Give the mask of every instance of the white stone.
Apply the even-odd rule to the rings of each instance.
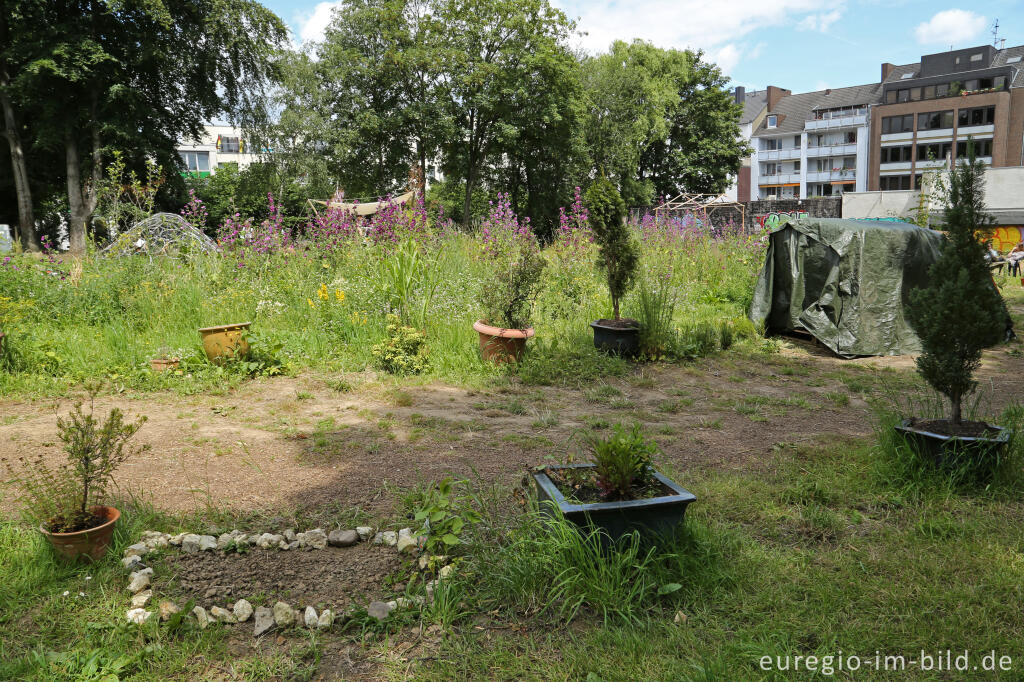
[[[147,589],[133,595],[131,599],[131,606],[136,609],[145,607],[152,597],[152,589]]]
[[[217,550],[222,550],[226,548],[233,542],[235,542],[235,537],[229,533],[224,533],[217,537],[216,546]]]
[[[148,621],[153,615],[154,613],[141,608],[134,608],[127,611],[126,616],[128,621],[137,625],[141,625]]]
[[[383,531],[376,534],[373,540],[373,544],[382,544],[390,546],[395,546],[397,543],[397,534],[393,531]]]
[[[132,545],[125,549],[124,556],[127,557],[133,555],[143,556],[149,552],[150,548],[144,543],[140,542]]]
[[[211,623],[211,619],[206,610],[200,606],[195,606],[192,611],[192,613],[195,617],[200,628],[204,629]]]
[[[166,548],[169,544],[169,536],[159,533],[144,539],[142,543],[152,550]]]
[[[304,612],[304,623],[306,627],[315,628],[318,623],[318,615],[312,606],[307,606]]]
[[[356,531],[362,541],[365,541],[370,538],[373,534],[374,530],[372,527],[364,526],[356,527]]]
[[[143,564],[141,556],[134,554],[122,558],[122,563],[125,569],[134,572],[138,566]]]
[[[455,567],[450,564],[442,567],[438,572],[438,580],[449,578],[453,573]]]
[[[199,545],[198,547],[199,551],[209,551],[217,548],[217,539],[211,535],[201,535],[199,541]]]
[[[238,622],[245,622],[253,615],[253,607],[246,599],[241,599],[233,606],[233,614]]]
[[[288,528],[283,533],[284,539],[289,543],[296,541],[297,538],[294,529]]]
[[[255,611],[254,626],[254,636],[259,636],[272,629],[275,624],[273,612],[270,608],[260,606]]]
[[[367,608],[367,612],[369,616],[381,621],[386,620],[392,609],[387,602],[375,601],[369,604]]]
[[[328,541],[328,536],[326,532],[319,528],[305,532],[296,534],[296,539],[300,544],[300,546],[309,547],[316,549],[322,549],[326,548]]]
[[[152,568],[148,568],[143,570],[134,572],[130,576],[130,580],[127,590],[133,594],[135,594],[149,587],[151,583]]]
[[[180,608],[173,602],[164,600],[160,602],[158,606],[159,616],[160,614],[160,620],[167,621],[175,614],[180,613]]]
[[[201,539],[199,535],[193,534],[187,534],[182,538],[181,543],[182,551],[190,554],[200,552],[200,543]]]
[[[396,547],[399,552],[406,553],[412,553],[418,549],[418,543],[416,538],[410,534],[403,535],[399,534],[396,544]]]
[[[181,546],[183,539],[188,533],[183,532],[170,537],[169,544],[173,546]]]
[[[329,609],[324,609],[320,614],[316,624],[317,629],[321,629],[321,630],[330,628],[333,624],[334,620],[333,612]]]
[[[230,624],[237,623],[238,621],[231,611],[228,610],[219,606],[213,606],[208,613],[217,620],[223,623]]]
[[[274,620],[278,627],[284,628],[294,625],[298,618],[297,612],[290,606],[286,603],[279,601],[273,607]]]
[[[278,544],[277,548],[280,550],[284,550],[286,551],[290,549],[291,549],[291,545],[287,542],[285,540],[281,540]]]

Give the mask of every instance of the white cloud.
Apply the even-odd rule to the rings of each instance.
[[[325,28],[329,25],[332,15],[332,10],[343,2],[329,2],[325,1],[317,4],[311,12],[302,14],[295,18],[298,25],[298,39],[303,43],[323,40]]]
[[[662,47],[702,49],[721,66],[727,76],[741,60],[754,58],[763,49],[755,40],[776,28],[791,29],[806,22],[806,27],[812,30],[825,31],[842,16],[843,6],[823,13],[820,0],[777,0],[771,3],[760,0],[730,0],[722,2],[708,2],[704,0],[551,0],[579,23],[577,28],[587,34],[576,41],[578,46],[592,53],[605,51],[615,39],[627,41],[642,39]]]
[[[816,31],[824,33],[827,32],[831,25],[840,19],[842,15],[842,8],[836,8],[829,12],[818,14],[809,14],[798,23],[797,27],[803,30]]]
[[[915,29],[915,37],[920,44],[936,44],[951,45],[971,41],[981,33],[987,26],[987,18],[973,12],[959,9],[952,9],[939,12],[926,22],[919,24]]]

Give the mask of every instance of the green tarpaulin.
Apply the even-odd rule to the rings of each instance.
[[[780,332],[805,330],[838,355],[845,357],[897,355],[921,352],[920,340],[905,319],[904,307],[908,292],[926,284],[930,267],[938,258],[943,235],[910,223],[804,218],[787,220],[770,233],[765,262],[756,284],[750,318],[756,322],[763,322],[768,330]]]

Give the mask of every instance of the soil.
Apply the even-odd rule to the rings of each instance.
[[[360,544],[349,548],[329,548],[312,551],[296,550],[286,551],[254,549],[243,554],[215,552],[203,552],[195,554],[171,553],[165,560],[176,575],[177,587],[184,599],[195,598],[198,604],[207,604],[212,600],[225,603],[242,598],[256,598],[269,606],[281,599],[293,605],[329,606],[333,609],[342,610],[354,604],[362,605],[391,594],[386,585],[401,568],[401,559],[393,547]]]
[[[993,438],[998,436],[999,432],[992,429],[987,423],[978,421],[963,421],[959,424],[954,424],[950,421],[945,419],[935,420],[910,419],[910,425],[914,428],[945,436],[964,437],[988,437]]]
[[[634,481],[629,490],[629,494],[624,496],[612,495],[606,495],[598,480],[596,473],[593,469],[555,469],[548,467],[544,471],[568,501],[581,504],[626,500],[648,499],[672,494],[670,490],[656,480],[638,482]]]
[[[83,531],[98,527],[106,523],[108,519],[88,512],[77,512],[68,517],[54,517],[48,520],[46,524],[47,531],[51,533],[71,533]]]
[[[613,319],[600,319],[596,321],[596,324],[604,327],[616,329],[640,329],[640,324],[637,320],[629,318],[621,318],[617,320]]]

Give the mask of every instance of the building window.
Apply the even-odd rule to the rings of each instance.
[[[968,158],[968,144],[973,143],[975,153],[976,157],[992,157],[992,139],[961,141],[957,142],[957,158]]]
[[[187,170],[190,172],[202,173],[201,172],[210,172],[209,152],[201,151],[183,151],[179,153]]]
[[[958,112],[958,127],[986,125],[994,124],[995,107],[992,106],[967,109],[960,109]]]
[[[777,128],[777,115],[770,115],[766,117],[766,128]]]
[[[795,135],[793,139],[793,147],[799,149],[801,146],[801,136],[799,135]]]
[[[937,84],[935,87],[935,97],[946,97],[949,93],[950,86],[947,82],[942,84]]]
[[[765,138],[764,141],[764,150],[768,151],[777,150],[780,148],[779,140],[774,138]]]
[[[918,115],[918,130],[932,130],[953,128],[953,110],[946,110],[948,111],[932,112],[923,113]]]
[[[893,146],[881,148],[881,163],[898,163],[911,161],[912,146]]]
[[[800,160],[795,160],[793,163],[793,172],[795,173],[799,173],[801,169],[801,164]]]
[[[979,79],[969,79],[964,82],[963,90],[970,91],[978,90],[980,86],[980,82]]]
[[[856,143],[857,139],[857,134],[856,130],[846,132],[846,144],[852,144]]]
[[[240,137],[235,137],[221,136],[218,141],[218,150],[222,153],[240,153]]]
[[[971,54],[970,61],[973,62],[982,61],[983,57],[983,53],[977,53],[972,55]]]
[[[765,163],[765,175],[770,176],[779,174],[780,168],[780,164],[772,163]]]
[[[901,116],[886,117],[882,119],[882,134],[913,132],[914,118],[914,114],[909,114]]]
[[[917,159],[919,162],[926,161],[942,161],[946,159],[950,153],[952,147],[950,142],[941,143],[919,144],[917,147]]]
[[[910,101],[910,89],[900,89],[897,93],[897,102],[902,103]]]
[[[898,176],[884,176],[880,178],[880,191],[890,191],[909,190],[911,187],[911,175],[900,175]]]
[[[885,100],[886,104],[892,104],[896,103],[897,94],[897,90],[888,90],[885,94]]]

